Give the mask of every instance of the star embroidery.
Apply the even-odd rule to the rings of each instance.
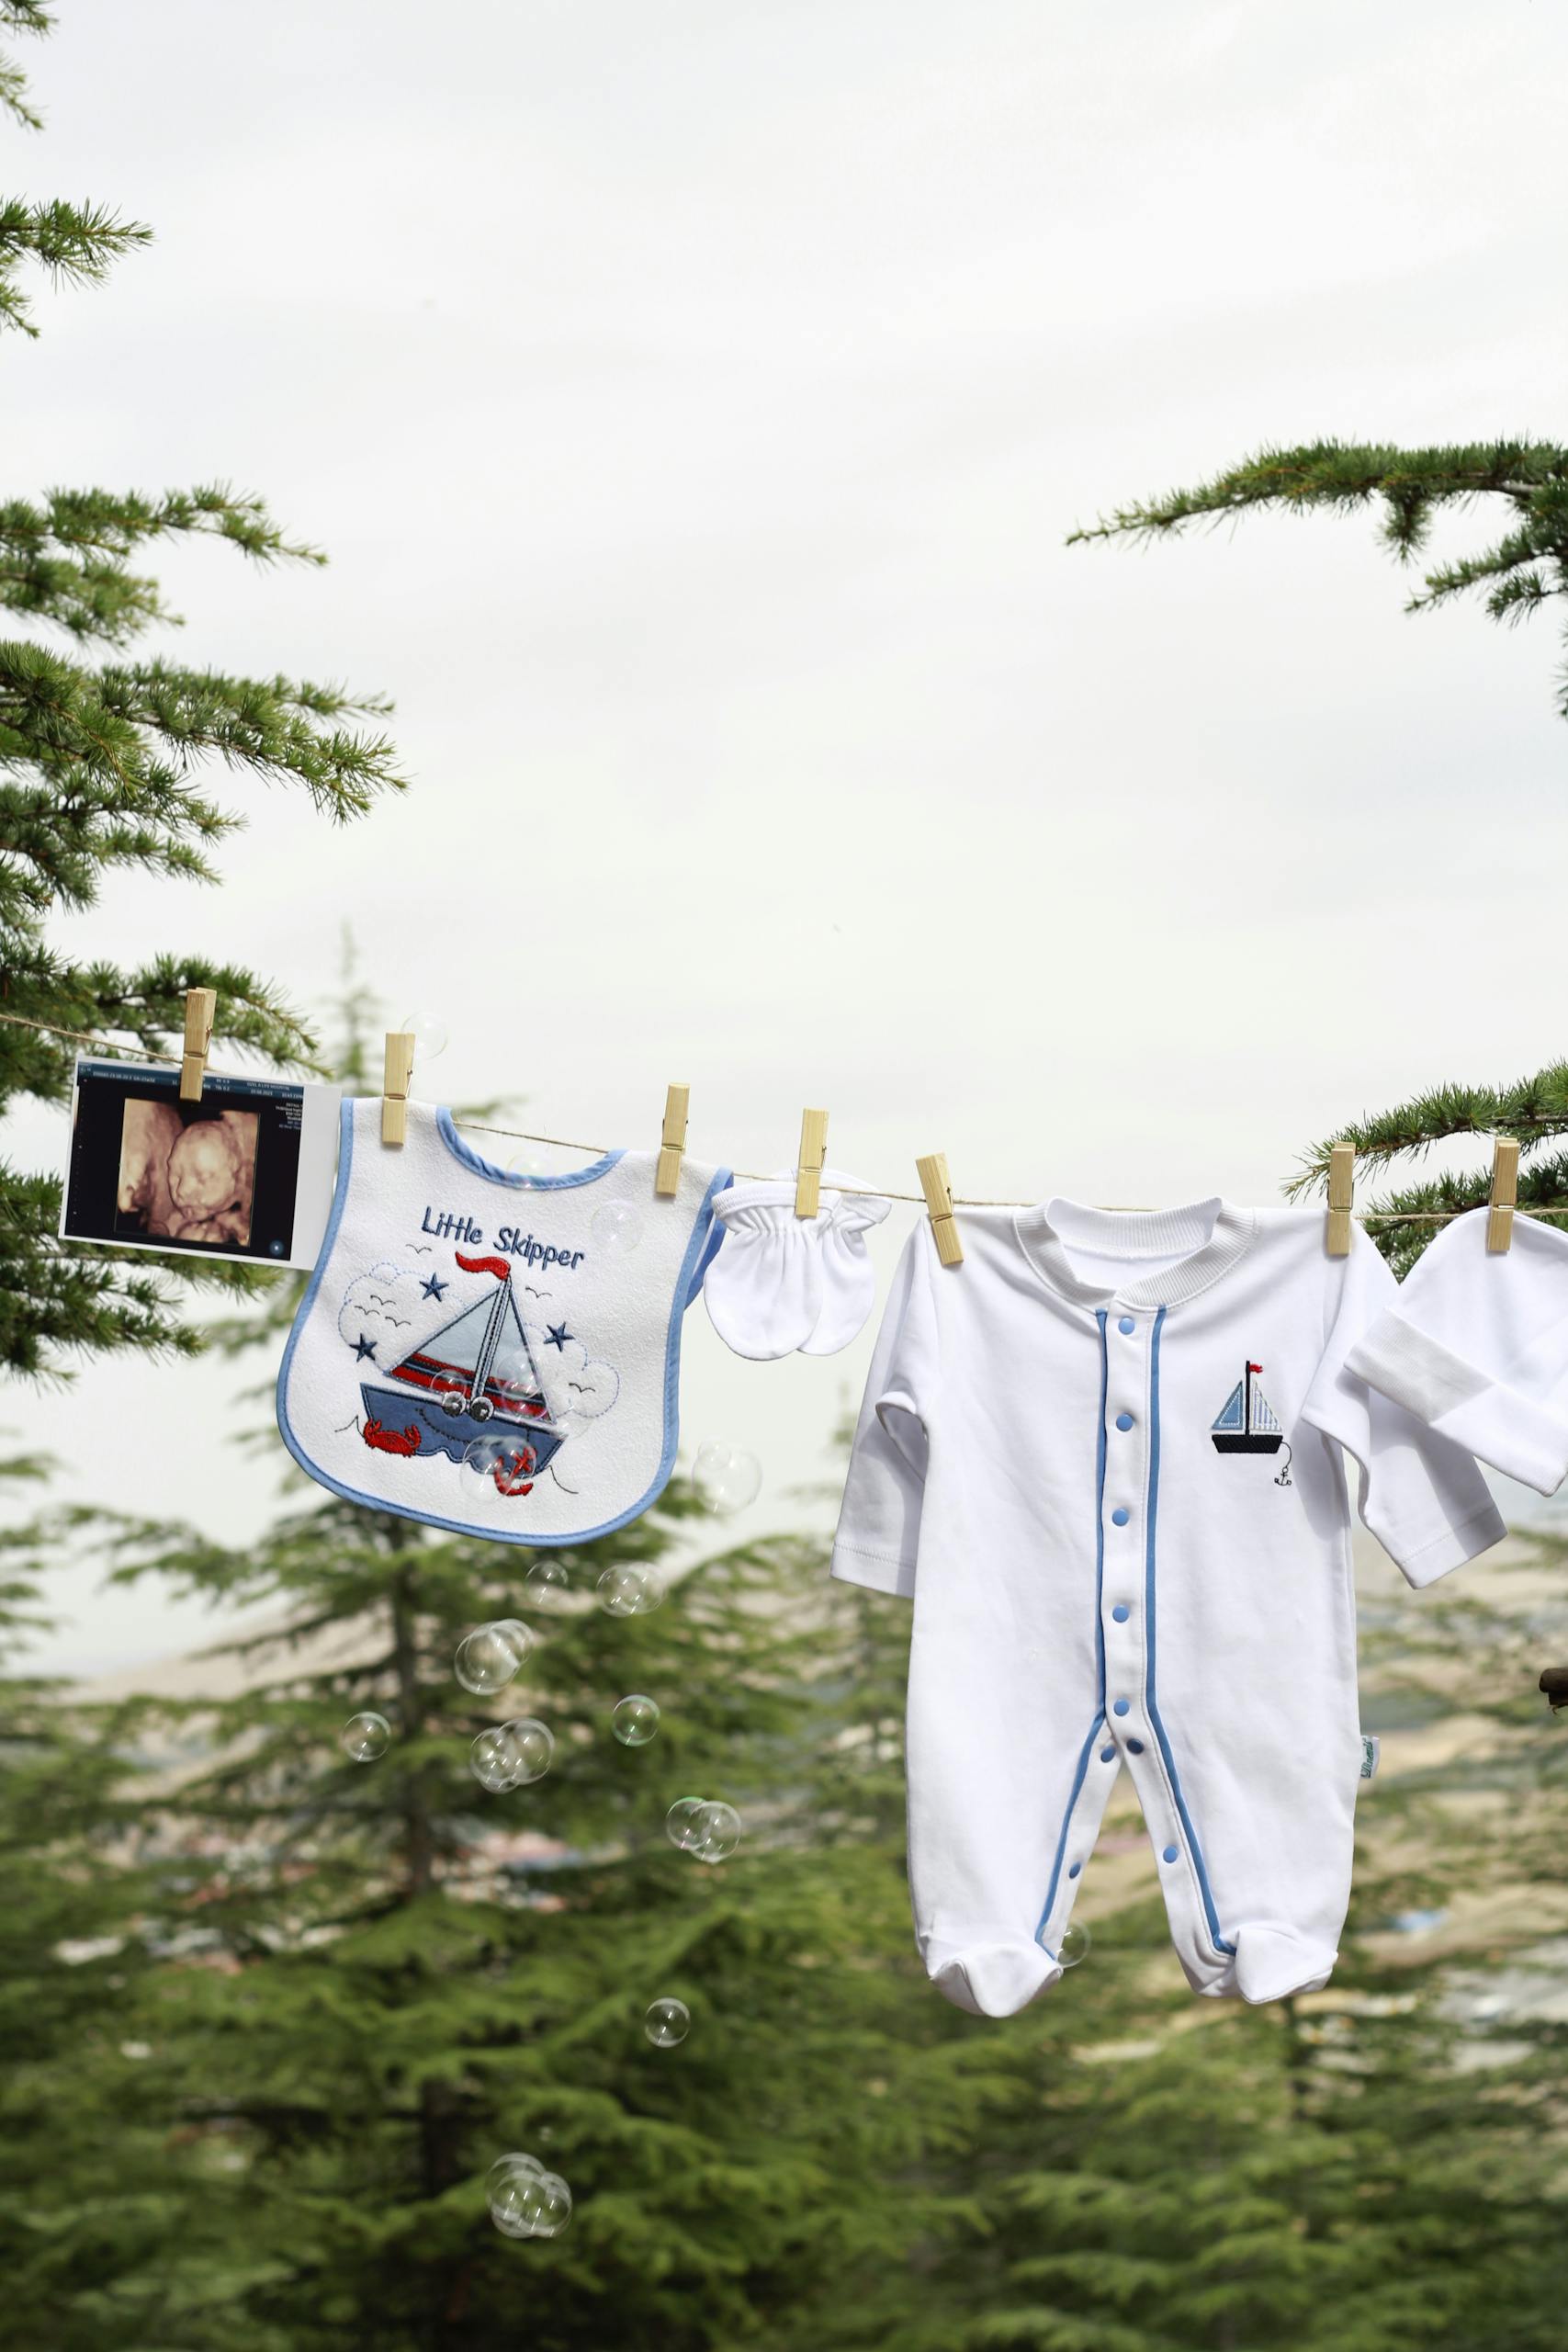
[[[423,1295],[439,1301],[445,1295],[446,1290],[448,1285],[434,1273],[423,1283]]]
[[[375,1360],[375,1343],[362,1334],[355,1346],[355,1350],[356,1360]]]
[[[562,1325],[547,1327],[547,1343],[555,1346],[558,1351],[564,1352],[564,1347],[571,1337],[563,1320]]]

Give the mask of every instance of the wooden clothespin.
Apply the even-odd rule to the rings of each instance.
[[[932,1154],[918,1158],[916,1164],[941,1264],[951,1267],[963,1263],[964,1253],[953,1214],[949,1171],[944,1154]]]
[[[183,1101],[200,1101],[216,1012],[216,992],[209,987],[196,987],[185,991],[183,1055],[179,1084],[179,1097]]]
[[[1516,1138],[1498,1136],[1495,1142],[1486,1239],[1488,1253],[1506,1253],[1510,1248],[1517,1197],[1520,1144]]]
[[[1339,1143],[1331,1148],[1325,1245],[1327,1255],[1335,1257],[1349,1256],[1351,1242],[1355,1149],[1349,1143]]]
[[[803,1110],[794,1207],[797,1218],[813,1218],[818,1214],[820,1204],[820,1179],[825,1165],[829,1115],[827,1110],[808,1109]]]
[[[660,1147],[656,1168],[655,1193],[658,1197],[674,1198],[678,1190],[682,1155],[685,1146],[690,1089],[684,1085],[670,1085],[667,1091]]]
[[[406,1111],[415,1057],[415,1035],[408,1031],[385,1033],[381,1140],[384,1146],[401,1146],[407,1138]]]

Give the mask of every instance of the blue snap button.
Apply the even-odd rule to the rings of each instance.
[[[1117,1416],[1115,1425],[1118,1430],[1124,1432],[1131,1430],[1134,1424],[1131,1413],[1122,1412]]]
[[[1167,1863],[1174,1862],[1179,1857],[1179,1849],[1173,1845],[1168,1845],[1163,1850],[1163,1859]]]
[[[1135,1326],[1134,1317],[1124,1316],[1119,1318],[1118,1329],[1122,1335],[1130,1335],[1134,1332]]]
[[[1114,1620],[1119,1623],[1123,1623],[1127,1621],[1130,1615],[1130,1610],[1127,1604],[1116,1604],[1111,1612]]]
[[[1102,1747],[1099,1754],[1101,1761],[1114,1761],[1117,1752],[1113,1745]]]
[[[1135,1738],[1129,1738],[1127,1742],[1129,1752],[1134,1754],[1142,1754],[1144,1750],[1144,1742]]]
[[[1069,1878],[1075,1878],[1080,1873],[1082,1866],[1080,1862],[1075,1862],[1069,1868],[1068,1874]]]
[[[1113,1524],[1119,1527],[1127,1525],[1130,1516],[1130,1511],[1124,1507],[1118,1507],[1111,1514]]]
[[[1125,1716],[1130,1711],[1130,1701],[1123,1697],[1116,1700],[1113,1704],[1113,1713],[1118,1716]]]

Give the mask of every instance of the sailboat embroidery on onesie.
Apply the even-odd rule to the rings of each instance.
[[[676,1457],[681,1322],[720,1238],[712,1205],[730,1173],[682,1159],[675,1198],[656,1194],[654,1152],[614,1152],[563,1176],[521,1177],[491,1165],[465,1143],[448,1112],[410,1102],[403,1146],[381,1144],[378,1099],[344,1103],[338,1177],[328,1236],[286,1350],[278,1387],[279,1428],[293,1455],[312,1476],[346,1499],[497,1541],[544,1546],[586,1541],[638,1516],[662,1490]]]
[[[1276,1454],[1283,1445],[1285,1459],[1273,1483],[1283,1487],[1291,1486],[1290,1467],[1292,1451],[1284,1439],[1283,1428],[1257,1383],[1264,1366],[1247,1359],[1242,1374],[1213,1423],[1211,1431],[1215,1451],[1223,1454],[1240,1453]]]

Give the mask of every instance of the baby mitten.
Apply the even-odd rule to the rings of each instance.
[[[1548,1496],[1568,1474],[1568,1234],[1519,1215],[1507,1253],[1488,1253],[1485,1243],[1488,1211],[1483,1207],[1455,1219],[1429,1247],[1399,1287],[1396,1300],[1373,1322],[1347,1357],[1347,1369],[1481,1461]]]
[[[887,1216],[891,1205],[887,1199],[863,1193],[837,1192],[824,1200],[820,1224],[821,1301],[810,1336],[800,1343],[803,1352],[823,1356],[840,1351],[855,1338],[866,1321],[874,1300],[875,1279],[866,1243],[866,1234]]]
[[[717,1196],[713,1205],[725,1237],[704,1278],[704,1297],[713,1326],[734,1352],[750,1360],[773,1360],[798,1350],[817,1355],[836,1352],[857,1336],[874,1298],[874,1275],[866,1249],[865,1233],[887,1215],[890,1204],[883,1197],[827,1189],[854,1181],[825,1170],[820,1208],[812,1219],[795,1216],[795,1173],[736,1185]]]

